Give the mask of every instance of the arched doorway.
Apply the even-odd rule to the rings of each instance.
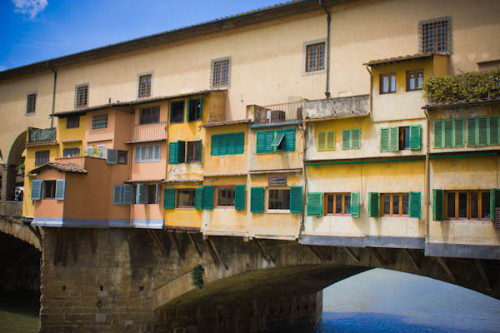
[[[20,187],[24,186],[24,172],[18,167],[23,163],[22,158],[22,154],[25,148],[27,131],[24,131],[15,139],[10,149],[6,164],[3,166],[2,177],[2,201],[11,201],[15,200],[15,195],[16,187]]]

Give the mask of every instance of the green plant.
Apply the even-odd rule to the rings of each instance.
[[[199,289],[202,289],[204,285],[203,275],[204,269],[202,265],[198,265],[194,267],[191,273],[191,277],[193,282],[193,285]]]
[[[500,97],[500,68],[486,72],[470,72],[454,76],[440,76],[432,77],[424,81],[423,87],[427,101],[432,104],[444,104],[452,102],[466,102],[480,99]]]

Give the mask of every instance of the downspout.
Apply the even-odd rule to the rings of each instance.
[[[51,114],[50,119],[51,117],[50,126],[51,130],[53,127],[55,107],[56,89],[57,73],[50,65],[49,61],[47,61],[47,68],[51,70],[52,71],[54,75],[53,86],[52,107]]]
[[[327,100],[331,97],[330,88],[330,48],[331,26],[331,16],[330,12],[326,9],[322,2],[322,0],[319,0],[319,5],[325,12],[327,16],[327,39],[325,48],[326,48],[326,85],[325,96]]]
[[[370,66],[366,65],[366,68],[370,75],[370,88],[369,105],[369,109],[370,117],[372,114],[372,109],[373,99],[373,95],[372,90],[373,92],[372,85],[373,83],[372,72],[369,67]]]
[[[428,111],[424,110],[426,118],[426,140],[425,163],[425,170],[424,174],[425,180],[424,184],[425,198],[425,223],[424,236],[427,242],[430,225],[430,220],[429,216],[430,210],[429,211],[430,203],[430,161],[429,157],[430,137],[430,121]]]

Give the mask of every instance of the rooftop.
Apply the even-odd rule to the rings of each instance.
[[[57,170],[61,172],[65,172],[81,174],[87,174],[88,172],[87,170],[83,168],[83,166],[71,163],[63,164],[64,163],[50,162],[45,164],[44,164],[30,171],[30,174],[38,174],[44,170],[47,169],[53,169]]]
[[[424,59],[433,57],[435,54],[446,55],[448,55],[444,53],[426,53],[422,54],[417,54],[401,56],[382,59],[372,60],[366,63],[364,63],[364,65],[373,66],[383,65],[400,62]]]

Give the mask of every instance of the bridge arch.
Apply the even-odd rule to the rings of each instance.
[[[14,237],[32,246],[40,252],[42,251],[41,240],[41,235],[39,231],[33,227],[27,225],[23,225],[20,219],[18,218],[4,216],[0,216],[0,232]]]
[[[14,200],[16,184],[18,175],[18,168],[20,164],[22,154],[25,148],[26,141],[27,131],[23,131],[23,132],[19,134],[13,142],[9,151],[7,159],[7,162],[4,166],[4,170],[2,173],[2,200],[5,201]],[[20,183],[24,180],[19,179]]]

